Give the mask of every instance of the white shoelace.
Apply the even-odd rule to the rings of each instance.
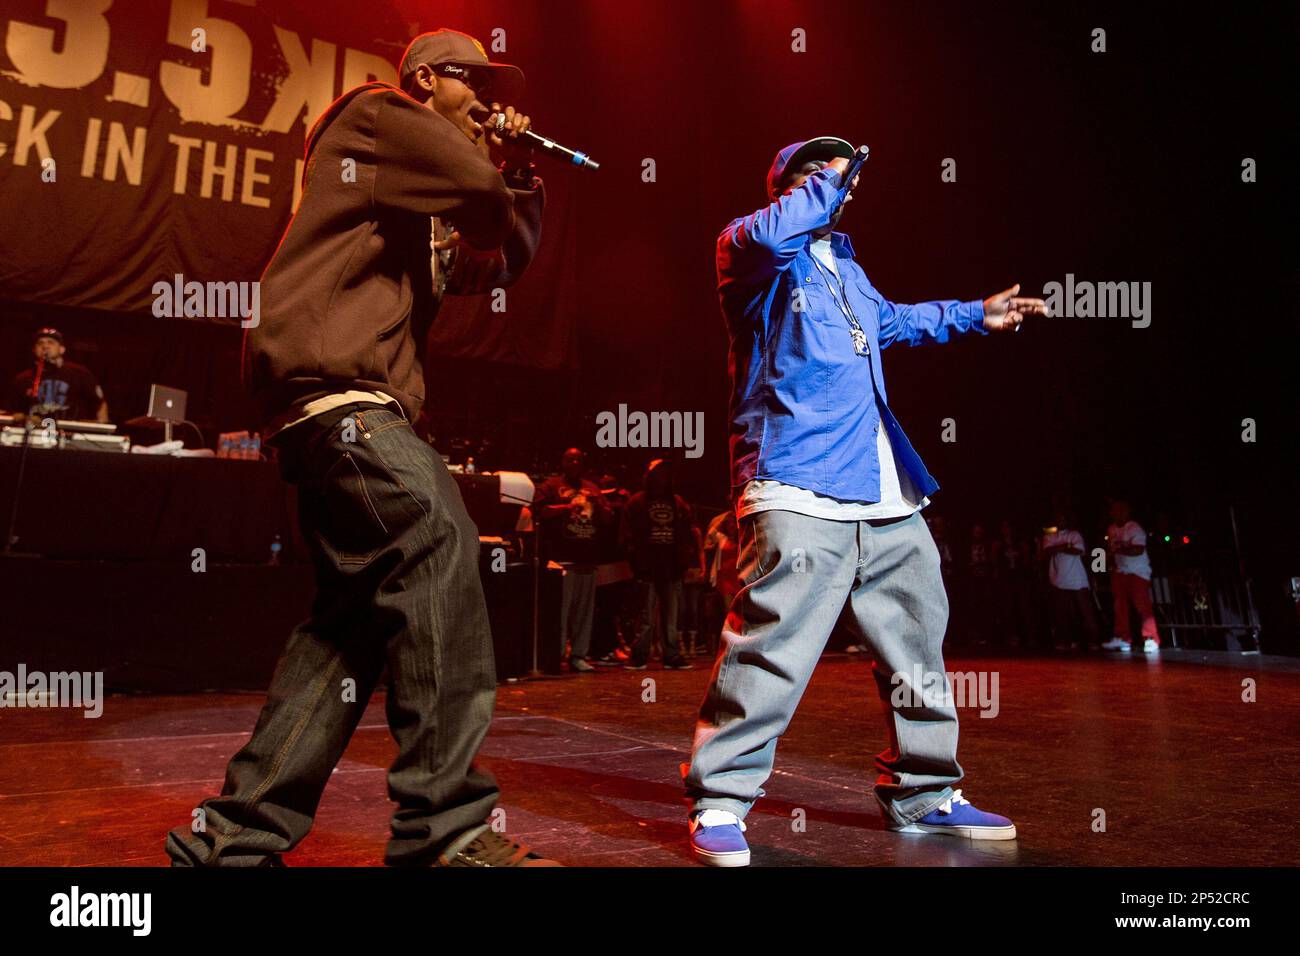
[[[962,797],[962,790],[957,788],[949,799],[941,803],[938,807],[943,813],[948,814],[952,812],[952,807],[953,803],[964,805],[970,805],[970,802]]]
[[[706,809],[695,816],[692,821],[693,827],[706,827],[738,824],[743,832],[747,829],[745,824],[736,816],[728,811],[717,809]]]

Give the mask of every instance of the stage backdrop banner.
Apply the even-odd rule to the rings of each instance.
[[[337,4],[291,0],[255,4],[249,0],[6,0],[0,30],[0,298],[237,324],[233,295],[211,297],[202,313],[185,315],[159,283],[251,283],[259,278],[299,200],[305,135],[311,124],[341,92],[373,79],[396,83],[395,65],[412,31],[389,3]],[[505,322],[473,322],[493,313],[477,299],[452,303],[438,337],[439,352],[551,367],[567,366],[572,335],[566,309],[528,290],[549,284],[535,272],[558,269],[564,257],[547,250],[509,304],[517,321],[531,305],[539,309],[528,322],[531,347],[521,349]]]

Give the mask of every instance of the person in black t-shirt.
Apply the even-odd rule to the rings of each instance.
[[[43,328],[37,333],[33,346],[34,366],[18,374],[13,381],[8,402],[11,411],[21,414],[32,412],[38,415],[70,420],[109,422],[108,410],[102,389],[93,373],[84,366],[65,359],[66,350],[62,333],[53,328]]]
[[[703,568],[701,541],[691,505],[674,492],[671,466],[662,458],[649,463],[644,482],[645,490],[633,495],[625,509],[622,521],[622,537],[641,595],[642,616],[636,641],[626,668],[640,670],[647,668],[656,622],[663,650],[663,665],[666,669],[687,670],[692,667],[684,658],[678,637],[677,620],[685,575],[691,568]]]
[[[599,559],[599,534],[602,526],[610,520],[610,510],[596,484],[583,478],[585,455],[579,448],[570,448],[563,454],[562,473],[543,482],[538,490],[536,511],[543,525],[546,548],[544,555],[560,563],[565,568],[561,620],[562,639],[570,644],[569,665],[572,672],[589,673],[595,670],[586,660],[590,646],[595,598],[596,565]]]

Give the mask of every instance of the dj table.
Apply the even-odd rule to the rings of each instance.
[[[277,534],[283,545],[281,560],[303,559],[303,548],[296,538],[295,499],[292,487],[282,482],[276,465],[264,462],[31,448],[28,453],[15,530],[18,551],[54,558],[113,560],[189,560],[194,548],[204,548],[208,562],[267,563]],[[0,536],[7,525],[17,479],[21,448],[0,448]]]
[[[194,548],[203,547],[210,562],[264,564],[270,560],[272,544],[279,537],[282,561],[308,560],[297,531],[295,490],[280,478],[278,465],[264,461],[115,453],[34,447],[29,449],[16,526],[17,550],[47,557],[108,560],[188,560]],[[531,483],[525,492],[498,475],[454,474],[462,497],[481,534],[502,536],[512,534],[521,508],[509,492],[532,498]],[[13,499],[22,449],[0,446],[0,545]]]
[[[312,571],[296,525],[296,494],[270,462],[33,448],[28,450],[17,522],[17,554],[0,566],[18,599],[0,615],[0,645],[31,667],[59,671],[75,660],[79,669],[104,670],[110,687],[175,693],[203,688],[264,686],[291,625],[307,613],[313,592]],[[480,570],[490,614],[499,677],[518,676],[533,669],[533,566],[512,560],[502,574],[485,559]],[[519,510],[500,501],[507,488],[494,475],[454,475],[482,534],[501,534],[512,528]],[[539,577],[539,668],[554,674],[560,670],[559,608],[562,575],[547,569]],[[0,446],[0,535],[8,521],[22,449]],[[207,573],[192,573],[193,549],[205,549]],[[279,566],[267,566],[277,534],[282,544]]]

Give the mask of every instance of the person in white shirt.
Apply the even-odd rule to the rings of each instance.
[[[1146,533],[1139,524],[1131,519],[1130,507],[1126,501],[1118,499],[1110,504],[1111,524],[1108,529],[1107,540],[1113,563],[1111,578],[1115,616],[1113,638],[1103,646],[1108,650],[1132,651],[1130,609],[1136,609],[1141,618],[1145,654],[1157,654],[1161,646],[1152,604],[1151,581],[1152,570],[1146,547]]]
[[[1090,649],[1098,644],[1099,636],[1092,595],[1086,570],[1081,556],[1086,552],[1084,539],[1066,513],[1059,511],[1054,516],[1055,526],[1044,529],[1040,544],[1040,555],[1047,559],[1050,585],[1050,602],[1058,649]]]

